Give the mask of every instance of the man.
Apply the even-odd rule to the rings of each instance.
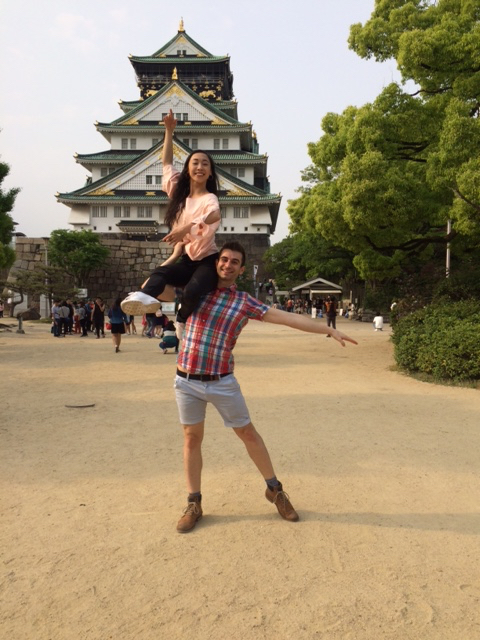
[[[251,422],[246,404],[233,372],[234,364],[232,350],[241,331],[250,318],[283,325],[308,332],[331,335],[344,346],[346,341],[356,344],[354,340],[332,328],[328,328],[304,316],[286,312],[271,308],[247,294],[236,290],[235,281],[245,270],[245,251],[238,242],[229,242],[222,247],[217,262],[218,288],[202,298],[200,304],[188,320],[178,360],[175,390],[180,419],[184,432],[184,464],[187,488],[189,492],[187,507],[177,525],[177,532],[185,533],[193,529],[202,516],[201,493],[202,445],[206,407],[207,403],[212,403],[222,416],[225,426],[231,427],[244,444],[250,457],[266,481],[266,498],[276,506],[281,517],[289,521],[298,521],[298,516],[276,475],[267,449],[262,438]]]

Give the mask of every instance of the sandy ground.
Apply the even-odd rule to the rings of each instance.
[[[389,329],[375,333],[370,325],[340,320],[339,326],[360,342],[344,349],[332,340],[252,321],[244,331],[236,349],[237,376],[247,398],[253,422],[265,438],[277,472],[300,515],[300,523],[284,522],[264,497],[264,483],[235,436],[224,428],[214,411],[209,412],[204,452],[204,518],[193,532],[182,536],[174,530],[186,501],[181,457],[182,441],[173,394],[174,354],[163,355],[154,340],[133,336],[123,338],[121,353],[115,355],[110,339],[52,338],[46,325],[25,323],[26,334],[1,332],[1,553],[2,557],[0,637],[10,640],[105,639],[177,640],[443,639],[474,640],[480,638],[480,469],[480,391],[437,386],[410,379],[394,371]],[[78,404],[95,404],[90,408],[66,408]]]

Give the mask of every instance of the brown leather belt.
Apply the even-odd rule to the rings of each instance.
[[[190,374],[186,372],[177,369],[176,373],[179,376],[190,380],[205,381],[213,381],[218,380],[231,374],[231,372],[227,373],[219,374],[215,375],[207,374]]]

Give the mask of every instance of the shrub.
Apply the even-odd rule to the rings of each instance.
[[[393,338],[395,359],[399,367],[413,373],[418,372],[431,375],[434,380],[466,381],[480,379],[480,342],[478,338],[480,330],[480,302],[473,300],[463,300],[459,302],[438,303],[430,305],[398,320],[395,324]]]

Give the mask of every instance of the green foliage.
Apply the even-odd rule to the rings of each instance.
[[[75,287],[81,287],[91,271],[104,265],[109,255],[109,249],[102,245],[99,236],[90,230],[72,231],[60,229],[52,232],[48,246],[48,259],[51,264],[63,268],[65,272],[73,278]]]
[[[308,147],[313,164],[304,171],[303,180],[307,183],[298,199],[290,202],[288,208],[294,231],[319,234],[329,243],[353,252],[355,266],[362,278],[381,280],[399,276],[413,260],[420,265],[429,262],[434,254],[433,247],[442,247],[459,235],[470,248],[478,244],[480,213],[480,161],[477,156],[480,145],[480,4],[467,0],[377,0],[371,18],[364,24],[351,27],[350,46],[359,56],[380,61],[395,58],[404,82],[414,83],[418,89],[411,94],[394,82],[386,87],[373,103],[358,108],[349,106],[342,114],[327,114],[322,121],[323,135],[317,143],[310,143]],[[453,221],[453,230],[448,238],[446,234],[447,219]]]
[[[275,279],[278,289],[286,289],[319,276],[329,279],[339,279],[353,276],[352,253],[328,243],[322,236],[318,234],[300,232],[292,234],[266,251],[264,255],[264,263],[269,276]]]
[[[15,188],[5,192],[1,185],[8,174],[10,169],[7,164],[0,162],[0,269],[8,268],[15,262],[15,253],[9,245],[11,241],[14,230],[14,222],[9,213],[14,208],[15,199],[21,189]]]
[[[395,324],[393,337],[395,358],[398,365],[412,374],[418,372],[430,375],[435,380],[467,381],[480,379],[480,342],[478,338],[480,330],[480,302],[472,299],[455,302],[430,305],[398,320]]]
[[[63,299],[75,297],[76,289],[72,283],[72,279],[67,276],[62,268],[53,266],[37,265],[35,269],[31,270],[17,269],[11,271],[8,280],[0,282],[0,287],[4,287],[9,289],[20,295],[22,302],[24,296],[35,297],[43,295],[50,299],[56,298]]]

